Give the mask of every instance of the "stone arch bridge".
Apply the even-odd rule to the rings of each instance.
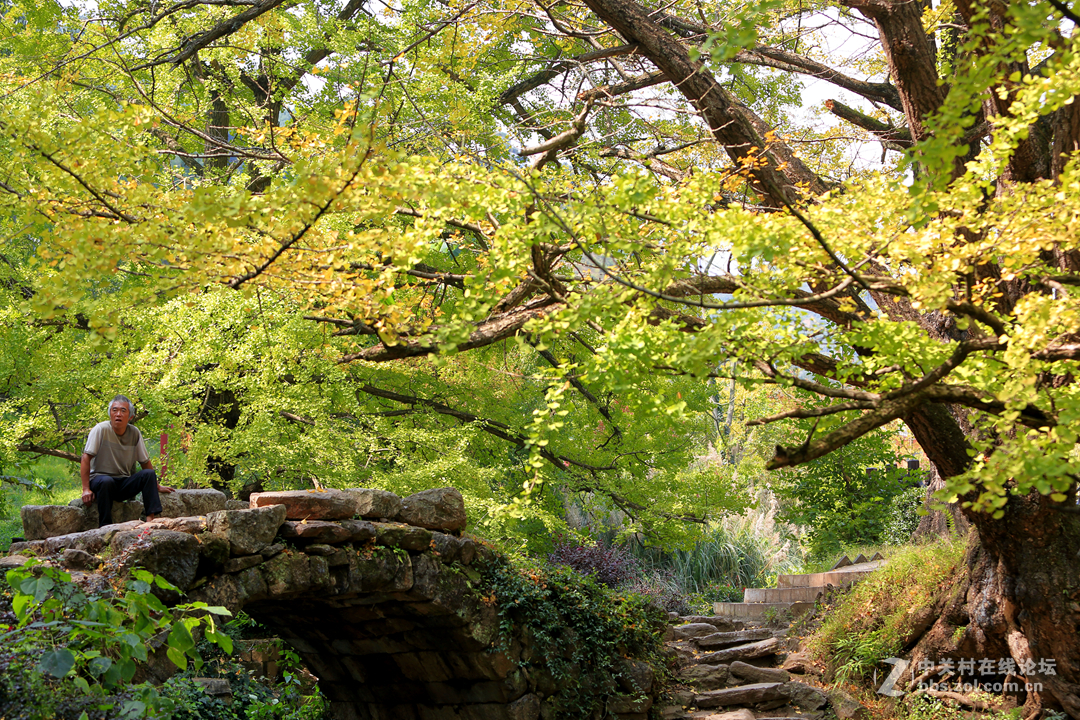
[[[82,584],[105,583],[102,578],[86,570],[100,563],[95,556],[108,548],[121,568],[141,566],[163,576],[187,594],[187,598],[246,612],[290,644],[316,676],[336,718],[347,720],[536,720],[556,717],[551,698],[558,689],[526,638],[500,638],[498,608],[473,587],[480,563],[493,557],[490,549],[461,533],[467,520],[459,491],[447,488],[421,492],[403,499],[381,490],[299,491],[253,494],[246,507],[212,490],[179,491],[167,496],[166,516],[149,523],[131,521],[96,529],[96,514],[77,506],[27,506],[22,513],[27,541],[11,545],[11,553],[34,553],[65,565]],[[612,680],[606,715],[626,720],[644,720],[654,695],[652,673],[646,664],[622,660],[623,674]],[[136,502],[113,510],[137,516]]]

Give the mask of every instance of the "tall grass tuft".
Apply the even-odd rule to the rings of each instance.
[[[794,543],[784,537],[775,520],[776,504],[769,497],[763,509],[752,510],[743,515],[728,517],[707,527],[701,540],[689,549],[664,552],[648,548],[639,551],[644,571],[656,580],[684,595],[696,595],[706,602],[721,600],[741,600],[742,590],[748,587],[766,587],[774,585],[777,574],[792,571],[802,562]]]

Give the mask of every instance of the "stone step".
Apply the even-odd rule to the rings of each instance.
[[[805,574],[782,574],[778,576],[777,583],[778,588],[839,586],[847,586],[864,578],[872,572],[884,566],[885,560],[850,565],[837,570],[819,573]]]
[[[781,683],[756,683],[733,688],[728,688],[704,692],[694,697],[694,706],[704,709],[737,705],[742,705],[779,700],[784,697]]]
[[[814,602],[735,603],[725,602],[715,602],[713,608],[716,615],[736,619],[754,621],[766,621],[770,615],[777,615],[787,612],[793,617],[799,616],[813,608]]]
[[[732,632],[725,632],[715,633],[695,638],[694,642],[702,649],[711,648],[719,648],[764,640],[772,637],[772,631],[766,628],[756,628],[754,629]]]
[[[756,642],[698,655],[694,659],[697,663],[713,665],[730,663],[734,661],[766,657],[774,654],[782,649],[782,644],[778,638],[773,637]]]
[[[811,602],[815,602],[826,589],[820,586],[806,586],[804,587],[755,588],[745,588],[743,602],[749,603]]]

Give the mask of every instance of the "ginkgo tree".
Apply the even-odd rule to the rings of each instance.
[[[1080,250],[1077,230],[1080,199],[1077,14],[1061,0],[1017,4],[879,1],[643,4],[634,0],[319,3],[284,0],[189,0],[179,3],[104,2],[83,10],[15,3],[6,5],[0,75],[7,103],[0,124],[0,202],[12,250],[6,272],[8,332],[71,337],[91,367],[130,332],[127,315],[224,293],[232,307],[285,307],[302,344],[266,341],[266,382],[288,389],[302,375],[310,383],[275,420],[314,429],[349,411],[314,399],[320,392],[378,399],[380,411],[449,417],[526,454],[525,493],[556,481],[603,493],[648,521],[702,515],[657,486],[624,501],[692,453],[690,412],[703,406],[706,378],[797,388],[816,398],[760,420],[812,419],[807,436],[775,450],[774,469],[809,462],[898,419],[906,424],[974,528],[963,584],[914,656],[1012,658],[1042,690],[1027,693],[1025,716],[1055,709],[1080,718],[1077,468]],[[536,381],[531,401],[473,408],[455,373],[502,350]],[[61,416],[63,398],[18,399],[25,384],[9,381],[8,409],[21,433],[9,446],[39,453],[90,414]],[[799,112],[801,77],[836,89],[822,111],[841,125]],[[858,141],[881,143],[881,165],[851,161]],[[847,57],[826,50],[866,36],[876,42]],[[12,376],[33,370],[11,360]]]

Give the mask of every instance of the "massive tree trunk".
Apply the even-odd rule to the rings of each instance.
[[[967,509],[957,516],[957,504],[944,510],[954,515],[953,527],[971,523],[965,576],[953,590],[935,623],[913,649],[912,662],[972,659],[1012,660],[1016,663],[1020,686],[1032,689],[1017,694],[1027,720],[1035,717],[1044,709],[1062,710],[1074,718],[1080,718],[1080,518],[1075,491],[1066,503],[1054,503],[1038,493],[1010,497],[1001,518]],[[934,466],[932,486],[944,487],[944,478],[961,473],[970,461],[960,425],[946,407],[929,405],[912,414],[906,421]],[[1005,672],[991,675],[969,674],[962,678],[965,682],[1012,682],[1016,680]],[[932,520],[949,527],[944,512]]]
[[[985,514],[971,514],[974,529],[969,537],[963,574],[940,600],[933,625],[917,641],[911,652],[913,666],[925,662],[937,665],[948,659],[956,669],[962,659],[976,659],[974,670],[955,675],[947,682],[1003,684],[1003,693],[1023,705],[1023,717],[1035,718],[1044,710],[1063,711],[1073,718],[1080,717],[1080,651],[1080,584],[1077,577],[1080,564],[1080,514],[1057,510],[1043,497],[1036,494],[1011,499],[1002,518],[996,520]],[[980,673],[979,667],[983,659],[993,660],[993,671]]]

